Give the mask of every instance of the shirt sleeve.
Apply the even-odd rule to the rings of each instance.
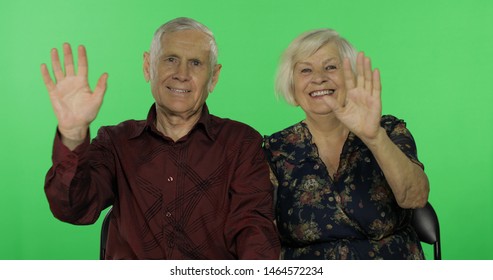
[[[389,115],[382,117],[382,125],[386,130],[389,137],[398,147],[410,160],[424,169],[424,165],[419,161],[417,153],[417,148],[413,137],[410,131],[406,128],[406,123],[402,120]]]
[[[96,140],[90,143],[89,133],[83,143],[71,151],[62,143],[59,131],[56,133],[53,147],[52,166],[47,173],[45,180],[45,192],[52,212],[55,217],[62,221],[74,224],[91,224],[98,220],[101,210],[110,205],[113,199],[112,182],[113,173],[111,167],[112,157],[104,145],[107,139],[103,129],[101,129]]]
[[[269,175],[269,168],[262,150],[262,137],[257,133],[252,132],[246,138],[242,144],[236,172],[230,190],[230,194],[231,198],[229,215],[225,227],[226,242],[230,242],[229,246],[231,250],[235,252],[239,259],[279,259],[280,249],[280,244],[277,230],[274,224],[273,203],[273,187],[270,182]]]

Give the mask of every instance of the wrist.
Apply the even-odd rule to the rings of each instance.
[[[84,141],[88,133],[89,126],[83,126],[70,128],[66,128],[62,127],[59,124],[58,129],[58,130],[63,138],[67,139],[71,141]]]
[[[71,150],[73,150],[78,146],[84,142],[88,134],[88,132],[89,128],[87,127],[76,128],[70,129],[64,129],[60,127],[58,127],[58,132],[59,130],[61,140],[64,145]]]
[[[363,139],[361,139],[369,149],[373,151],[379,147],[381,147],[385,144],[386,140],[389,140],[389,138],[384,128],[383,127],[379,127],[379,128],[375,136],[375,137]]]

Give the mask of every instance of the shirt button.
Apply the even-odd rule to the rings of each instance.
[[[172,214],[169,212],[167,212],[166,215],[166,217],[171,217]]]
[[[170,182],[172,182],[174,180],[173,177],[168,177],[167,181]]]

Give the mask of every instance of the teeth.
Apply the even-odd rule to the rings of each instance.
[[[187,93],[192,91],[189,90],[185,90],[181,89],[171,88],[168,87],[168,89],[174,92],[179,93]]]
[[[327,90],[317,91],[310,93],[310,96],[315,97],[326,95],[330,95],[334,93],[336,91],[332,89]]]

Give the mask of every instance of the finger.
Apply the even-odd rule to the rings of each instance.
[[[78,68],[77,75],[83,76],[87,77],[88,73],[88,67],[86,50],[84,46],[82,45],[78,47]]]
[[[330,108],[335,112],[341,109],[344,105],[341,106],[339,103],[339,101],[335,98],[331,96],[325,96],[323,99]]]
[[[98,97],[98,98],[102,99],[105,93],[107,86],[108,73],[104,73],[98,80],[93,94],[97,95]]]
[[[42,64],[41,67],[41,72],[44,83],[49,93],[50,93],[55,89],[55,85],[50,75],[47,67],[46,64]]]
[[[363,52],[359,52],[357,58],[356,67],[357,71],[356,82],[356,86],[359,87],[364,87],[364,54]]]
[[[71,47],[68,43],[64,43],[63,47],[64,55],[64,63],[66,76],[73,76],[74,74],[74,67],[72,51]]]
[[[365,84],[364,82],[365,89],[371,92],[372,88],[372,84],[373,74],[371,68],[371,61],[369,57],[364,57],[364,74]]]
[[[53,71],[55,78],[56,81],[60,81],[64,76],[63,70],[62,70],[58,53],[58,50],[55,48],[54,47],[51,51],[51,55],[52,65]]]
[[[375,69],[373,72],[372,79],[373,87],[372,91],[372,95],[378,98],[380,98],[381,94],[381,88],[382,90],[381,83],[380,73],[378,69]]]
[[[343,72],[345,81],[345,85],[347,90],[351,89],[355,87],[354,73],[352,69],[351,65],[348,58],[344,58],[343,63]]]

